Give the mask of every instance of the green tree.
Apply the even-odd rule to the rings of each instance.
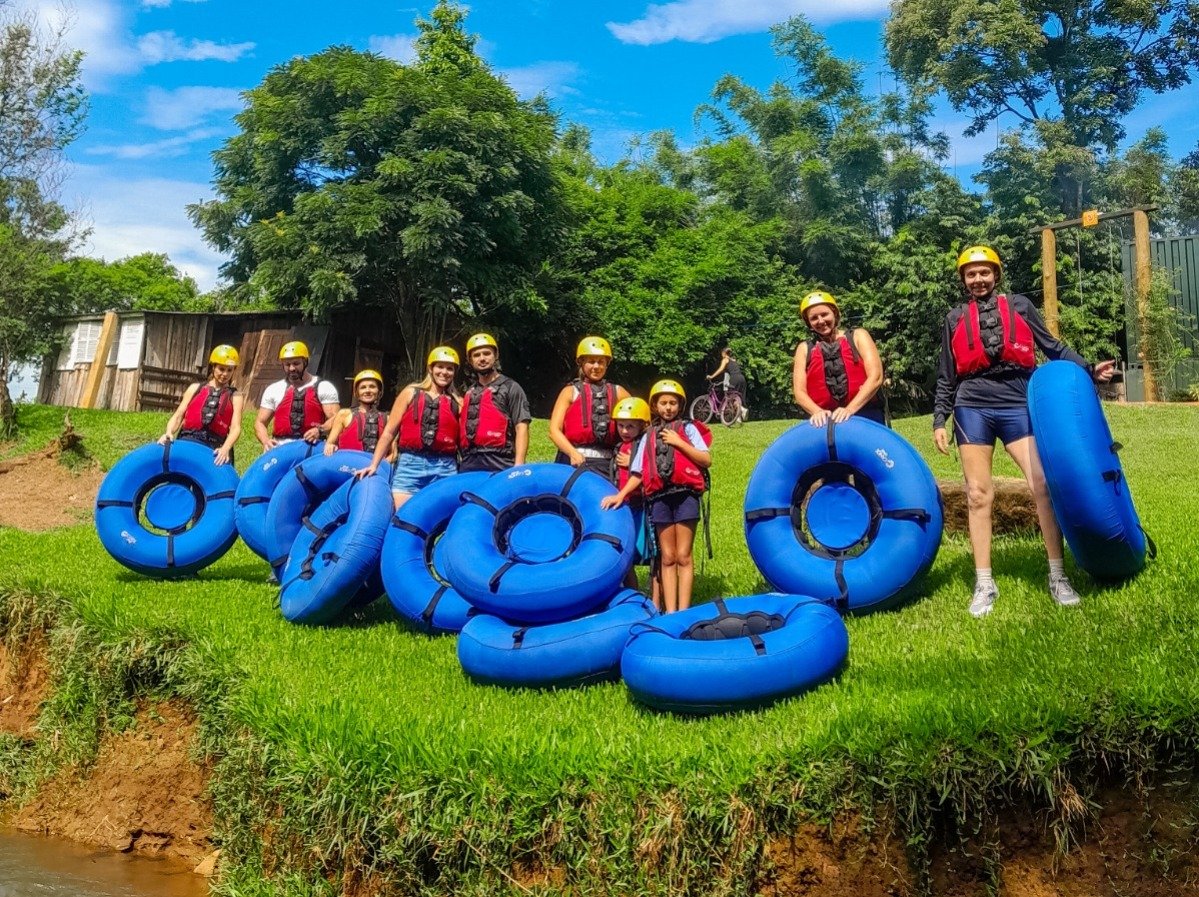
[[[1159,93],[1188,84],[1199,57],[1199,5],[1192,0],[1002,0],[900,0],[886,26],[886,45],[891,67],[914,84],[944,91],[955,109],[968,111],[973,118],[966,134],[979,134],[998,116],[1007,112],[1025,124],[1061,120],[1074,146],[1114,148],[1125,133],[1121,122],[1146,92]]]
[[[502,310],[540,303],[532,280],[560,236],[564,209],[561,186],[551,162],[556,120],[541,102],[525,103],[474,54],[475,39],[464,32],[462,8],[442,0],[428,19],[419,21],[418,58],[412,67],[340,46],[278,66],[247,95],[248,107],[237,117],[241,132],[215,153],[217,200],[190,207],[189,212],[209,242],[232,256],[223,271],[243,296],[301,308],[316,318],[347,304],[374,306],[398,320],[412,372],[423,367],[423,349],[443,335],[448,319],[496,316]]]
[[[72,314],[106,310],[197,311],[211,308],[211,301],[202,296],[194,279],[181,273],[170,261],[167,255],[147,252],[110,263],[98,259],[81,257],[68,259],[55,266],[49,274],[49,288],[54,291],[59,306],[72,309]]]
[[[32,15],[12,12],[8,3],[0,1],[0,437],[11,437],[16,431],[16,417],[8,387],[9,374],[17,364],[35,359],[52,349],[57,333],[54,321],[59,309],[46,293],[48,270],[64,256],[72,241],[69,216],[51,197],[61,174],[62,150],[80,133],[86,113],[86,96],[80,83],[81,52],[64,49],[62,32],[45,32]]]

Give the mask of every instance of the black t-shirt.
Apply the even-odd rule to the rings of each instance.
[[[1007,362],[995,362],[989,368],[962,378],[958,377],[952,351],[952,336],[968,305],[968,301],[948,312],[943,328],[941,350],[938,366],[933,421],[934,429],[944,427],[954,407],[1026,407],[1027,391],[1032,370]],[[1050,334],[1031,301],[1022,294],[1007,295],[1008,304],[1029,324],[1036,347],[1050,360],[1064,359],[1080,365],[1090,372],[1092,368],[1083,357]],[[996,293],[979,302],[981,308],[996,301]]]
[[[515,424],[531,422],[531,411],[525,392],[519,383],[500,373],[485,389],[493,392],[493,400],[498,410],[509,419],[507,442],[514,447],[515,435]],[[515,454],[513,449],[480,448],[472,446],[462,451],[459,466],[460,472],[480,470],[487,471],[501,471],[513,466]],[[477,401],[477,396],[472,396],[471,401]]]

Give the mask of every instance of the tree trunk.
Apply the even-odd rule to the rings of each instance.
[[[0,440],[11,440],[16,438],[18,429],[16,415],[16,410],[11,397],[8,384],[8,365],[3,363],[0,367]]]

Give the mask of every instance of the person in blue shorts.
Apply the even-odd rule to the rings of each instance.
[[[968,612],[978,618],[990,613],[998,593],[991,567],[994,444],[997,438],[1024,475],[1032,494],[1049,563],[1048,592],[1059,606],[1076,606],[1080,600],[1063,569],[1063,538],[1054,514],[1033,436],[1026,395],[1039,348],[1047,358],[1069,360],[1085,368],[1097,383],[1111,380],[1115,361],[1103,361],[1093,366],[1050,333],[1027,296],[997,292],[1003,266],[997,253],[988,246],[971,246],[961,253],[956,267],[968,299],[948,313],[943,328],[933,416],[934,441],[939,453],[948,454],[951,438],[946,426],[952,417],[953,437],[957,444],[967,492],[968,525],[975,566],[975,584]]]

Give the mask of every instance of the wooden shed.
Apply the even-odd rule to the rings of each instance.
[[[188,385],[204,377],[211,348],[223,343],[238,347],[241,359],[234,383],[247,395],[247,405],[256,407],[266,386],[279,378],[278,351],[285,342],[295,339],[304,340],[311,352],[311,369],[337,385],[344,403],[349,404],[349,384],[354,373],[366,366],[386,371],[401,364],[400,347],[386,344],[387,337],[396,338],[392,328],[381,327],[377,316],[349,316],[332,326],[306,323],[300,311],[272,311],[201,313],[143,311],[115,312],[64,319],[62,351],[44,359],[37,400],[45,404],[117,410],[173,410]]]

